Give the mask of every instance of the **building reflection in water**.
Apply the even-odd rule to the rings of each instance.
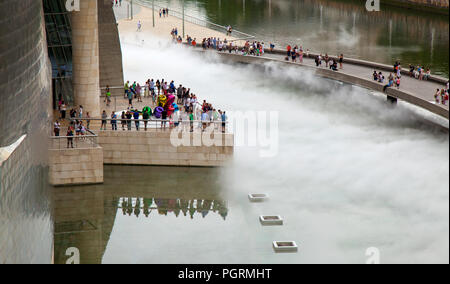
[[[225,201],[217,200],[209,200],[191,199],[193,200],[177,199],[145,198],[141,197],[137,198],[129,197],[120,198],[118,208],[122,208],[123,215],[134,216],[139,217],[141,213],[148,218],[153,211],[156,211],[159,215],[163,215],[167,216],[169,213],[173,213],[177,218],[181,214],[185,217],[189,215],[190,219],[194,219],[195,214],[199,213],[204,219],[210,211],[220,215],[225,221],[228,213],[227,205]]]
[[[153,214],[160,216],[167,216],[166,222],[171,222],[170,216],[188,220],[197,220],[201,221],[209,215],[217,213],[224,222],[228,214],[227,202],[223,200],[222,189],[219,179],[220,169],[210,168],[182,168],[160,167],[116,166],[105,166],[105,184],[88,186],[52,188],[54,229],[54,256],[56,264],[64,264],[72,255],[66,255],[68,248],[77,248],[80,253],[80,264],[94,264],[101,263],[118,215],[124,215],[151,219]]]

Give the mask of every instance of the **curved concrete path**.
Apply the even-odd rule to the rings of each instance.
[[[305,67],[314,70],[316,75],[348,83],[357,85],[374,90],[382,93],[384,84],[379,83],[373,80],[372,75],[374,70],[383,72],[386,78],[389,74],[389,66],[369,62],[369,64],[378,65],[378,68],[346,63],[344,59],[344,68],[337,71],[333,71],[325,67],[316,67],[313,58],[304,58],[303,64],[285,61],[285,56],[278,53],[267,53],[263,56],[258,57],[254,56],[245,56],[233,53],[221,52],[219,54],[224,58],[233,62],[248,63],[253,64],[253,63],[276,62],[293,66]],[[425,109],[449,120],[449,109],[448,105],[436,104],[434,97],[436,90],[446,87],[444,83],[438,83],[437,81],[445,82],[446,78],[437,78],[427,81],[420,81],[403,74],[400,88],[388,88],[386,94]]]

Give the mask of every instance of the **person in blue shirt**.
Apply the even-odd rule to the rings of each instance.
[[[226,122],[227,118],[226,113],[225,111],[221,112],[223,111],[219,110],[219,114],[221,115],[222,125],[222,133],[225,133],[226,126]]]
[[[111,115],[111,121],[112,129],[113,131],[117,131],[117,116],[114,111],[113,111]]]
[[[386,92],[386,90],[388,87],[392,87],[394,82],[393,79],[394,78],[389,78],[389,80],[388,84],[383,87],[383,92]]]
[[[138,110],[135,110],[133,114],[133,118],[137,121],[135,121],[136,130],[139,131],[139,129],[140,121],[138,121],[140,117],[140,114]]]

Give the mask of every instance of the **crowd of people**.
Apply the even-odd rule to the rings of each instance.
[[[123,0],[111,0],[113,5],[116,7],[121,7],[122,1]]]
[[[161,121],[161,127],[165,128],[168,123],[170,128],[179,126],[182,121],[190,121],[190,131],[193,132],[195,127],[194,122],[198,120],[200,128],[205,131],[207,127],[214,123],[216,129],[220,123],[222,132],[225,132],[227,116],[225,111],[218,110],[205,100],[200,104],[196,94],[192,93],[190,88],[185,87],[180,84],[177,88],[174,81],[158,80],[148,79],[143,87],[135,81],[132,85],[128,80],[124,86],[124,96],[128,101],[128,107],[127,111],[123,111],[119,119],[116,113],[112,112],[110,116],[111,124],[111,129],[115,131],[118,129],[117,124],[117,119],[121,120],[122,130],[128,129],[132,131],[132,120],[135,120],[135,127],[138,132],[140,129],[140,119],[144,120],[144,130],[148,130],[148,123],[153,117]],[[151,98],[151,106],[147,106],[140,111],[135,108],[132,101],[135,99],[142,103],[142,98]],[[106,130],[108,116],[104,110],[102,116],[102,123],[101,130]]]
[[[162,8],[164,9],[159,9],[159,16],[160,18],[164,17],[168,17],[169,15],[169,9],[167,8]]]
[[[424,67],[419,65],[416,68],[415,66],[410,64],[409,67],[409,76],[415,78],[419,80],[429,80],[429,79],[431,76],[431,72],[430,68],[425,69]]]
[[[396,73],[394,77],[393,73],[390,73],[386,81],[386,79],[382,72],[378,72],[375,70],[374,69],[373,76],[373,80],[383,84],[386,82],[388,83],[387,84],[383,86],[383,91],[385,92],[388,87],[397,87],[398,90],[400,87],[401,80],[401,76]]]
[[[449,99],[449,83],[448,81],[445,88],[437,89],[434,95],[435,100],[436,104],[448,105],[447,104],[447,103]]]

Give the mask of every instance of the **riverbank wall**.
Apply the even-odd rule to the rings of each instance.
[[[95,148],[83,149],[67,149],[49,150],[49,180],[50,184],[55,186],[103,183],[104,180],[103,175],[103,149],[100,147],[93,147]]]
[[[381,0],[381,5],[391,6],[395,6],[405,8],[418,10],[428,12],[432,12],[447,15],[449,15],[449,0]]]
[[[103,147],[104,155],[104,164],[113,165],[138,165],[161,166],[209,167],[218,167],[223,166],[232,158],[234,151],[234,138],[233,134],[214,133],[215,137],[220,141],[220,146],[213,145],[209,146],[204,143],[204,139],[201,132],[197,133],[188,133],[187,138],[190,146],[174,146],[171,142],[171,131],[131,131],[103,131],[99,133],[99,145]],[[200,141],[199,145],[194,141]]]

